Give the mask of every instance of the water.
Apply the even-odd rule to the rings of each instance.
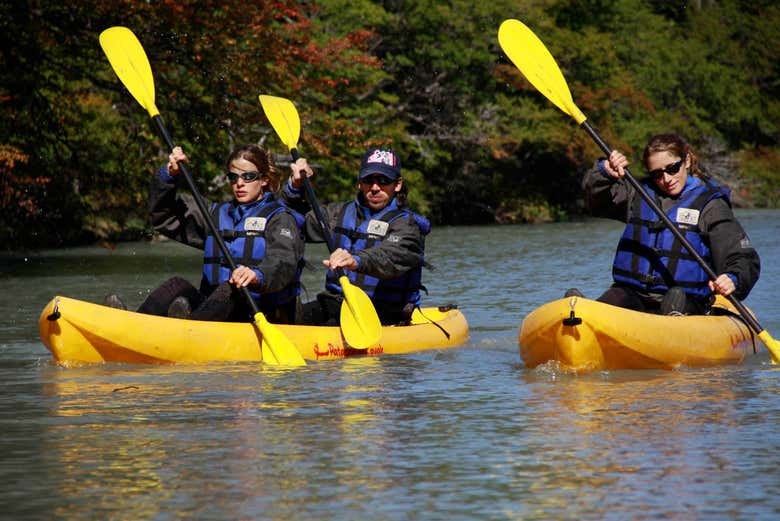
[[[108,292],[118,291],[132,308],[141,303],[147,290],[175,272],[197,280],[198,254],[172,243],[118,245],[116,249],[82,248],[0,258],[0,381],[0,519],[202,520],[249,519],[363,520],[734,519],[776,519],[779,514],[780,373],[764,355],[743,366],[672,371],[617,371],[578,376],[524,368],[517,349],[517,331],[524,314],[574,285],[594,297],[610,283],[608,269],[621,226],[613,222],[592,220],[551,225],[436,228],[428,243],[428,254],[437,271],[425,273],[431,303],[457,302],[470,321],[472,339],[464,348],[400,356],[315,362],[293,372],[256,364],[145,366],[109,364],[67,369],[56,367],[36,334],[38,314],[56,293],[97,302]],[[763,277],[746,302],[773,337],[780,337],[780,318],[775,294],[780,273],[780,210],[738,213],[763,258]],[[322,271],[305,275],[312,296],[320,287]],[[325,253],[323,248],[309,248],[309,257],[318,261]]]

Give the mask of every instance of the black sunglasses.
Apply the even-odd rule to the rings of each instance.
[[[236,183],[239,177],[246,182],[252,182],[258,179],[261,175],[259,172],[255,171],[253,172],[245,172],[241,173],[227,172],[227,177],[231,184]]]
[[[395,183],[395,180],[383,175],[371,175],[360,179],[360,183],[364,184],[368,186],[372,186],[376,184],[380,186],[387,186]]]
[[[688,154],[685,154],[680,160],[674,163],[668,165],[660,169],[656,169],[648,172],[648,174],[653,180],[657,180],[662,179],[663,175],[667,173],[671,175],[677,174],[680,170]]]

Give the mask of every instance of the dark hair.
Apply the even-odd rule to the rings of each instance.
[[[659,134],[651,137],[648,142],[644,150],[642,160],[646,168],[647,166],[647,161],[650,155],[660,152],[667,151],[682,158],[687,154],[690,158],[690,165],[689,174],[699,177],[706,177],[699,166],[698,157],[691,147],[680,135],[670,133],[668,134]]]
[[[408,191],[408,187],[406,183],[403,183],[400,190],[396,194],[397,206],[407,206]]]
[[[245,144],[234,149],[229,156],[226,163],[228,170],[232,162],[237,159],[243,159],[248,161],[255,165],[258,172],[268,177],[269,181],[269,188],[275,192],[279,190],[281,182],[281,173],[272,163],[270,156],[266,150],[255,144]]]

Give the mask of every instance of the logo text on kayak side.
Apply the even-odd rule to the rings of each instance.
[[[322,347],[316,342],[313,347],[314,354],[318,359],[322,357],[331,357],[344,358],[349,356],[372,355],[376,355],[383,354],[384,350],[382,346],[373,346],[367,349],[363,350],[337,344],[328,343],[326,347]]]

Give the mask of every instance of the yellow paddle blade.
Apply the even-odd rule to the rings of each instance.
[[[291,101],[284,98],[267,95],[259,95],[259,99],[265,114],[275,131],[286,146],[291,150],[297,148],[300,131],[300,119],[297,110]]]
[[[262,337],[261,344],[261,358],[263,362],[269,365],[281,365],[279,361],[275,356],[272,349],[271,349],[264,336]]]
[[[268,322],[263,313],[259,312],[254,315],[254,319],[260,330],[262,336],[261,349],[263,361],[271,365],[278,365],[299,366],[306,365],[306,362],[296,347],[279,328]]]
[[[354,348],[365,349],[378,343],[382,335],[382,326],[373,303],[363,290],[351,284],[347,276],[341,276],[339,280],[345,297],[341,307],[340,316],[340,325],[346,341]]]
[[[99,37],[100,44],[117,76],[140,105],[146,109],[151,117],[160,115],[155,103],[155,94],[154,81],[149,61],[143,48],[139,41],[132,31],[125,27],[115,26],[103,31]]]
[[[770,352],[772,364],[776,365],[780,363],[780,342],[772,338],[768,331],[764,330],[757,334],[758,336],[766,346],[769,352]]]
[[[498,34],[499,43],[504,52],[533,86],[561,110],[573,117],[578,124],[583,123],[587,118],[574,103],[566,81],[555,60],[540,39],[523,23],[514,19],[507,19],[501,24]]]

